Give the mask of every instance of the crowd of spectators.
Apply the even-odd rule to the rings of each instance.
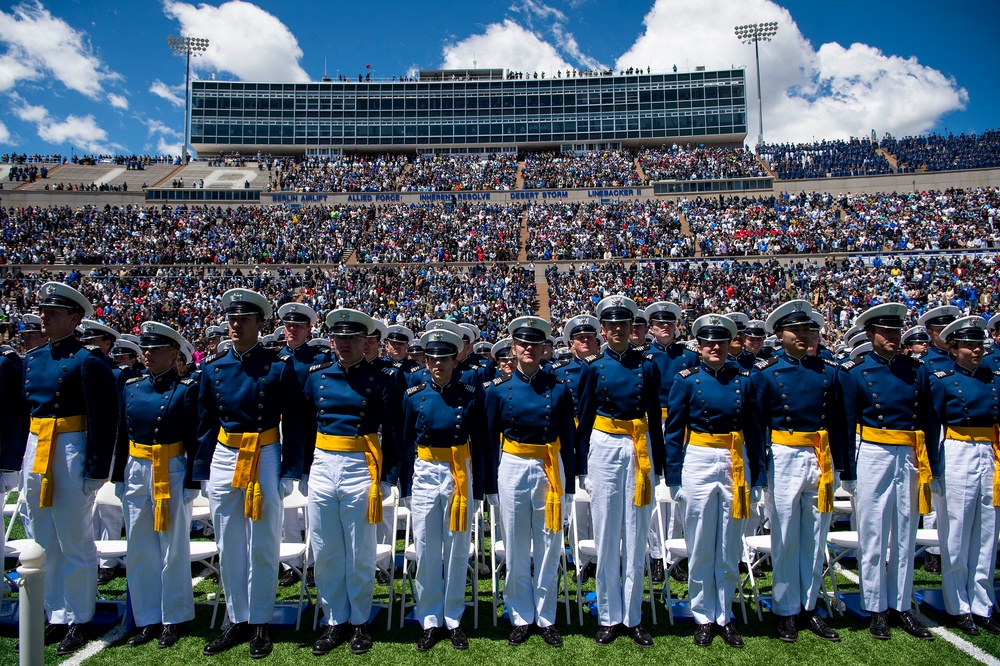
[[[682,148],[675,144],[671,148],[643,149],[638,152],[638,160],[647,181],[668,180],[695,180],[759,177],[767,175],[760,162],[752,152],[744,148],[708,147],[702,145],[695,147],[688,145]]]
[[[634,155],[629,150],[602,150],[578,153],[567,153],[545,152],[531,153],[524,156],[523,180],[525,189],[613,187],[639,186],[643,184],[636,168]]]
[[[31,183],[35,182],[40,178],[45,179],[48,175],[48,169],[45,165],[40,166],[36,163],[18,164],[10,166],[7,176],[8,182],[15,183]]]
[[[607,203],[594,202],[534,205],[527,210],[528,234],[525,247],[528,260],[580,260],[649,257],[681,257],[694,255],[693,238],[682,234],[678,209],[672,202],[664,200],[618,201]]]
[[[228,154],[221,153],[216,156],[206,156],[205,160],[208,166],[213,167],[245,167],[247,163],[247,159],[236,150]]]
[[[65,158],[60,154],[51,154],[45,155],[36,153],[31,155],[24,153],[20,154],[12,153],[5,153],[0,156],[0,164],[12,164],[16,165],[35,164],[61,164]]]
[[[351,154],[347,155],[324,157],[311,156],[298,161],[293,158],[280,158],[268,159],[265,164],[268,171],[268,191],[318,192],[322,191],[345,192],[373,192],[397,190],[397,182],[408,163],[406,155],[381,155]]]
[[[57,183],[47,183],[44,188],[45,191],[63,191],[86,192],[128,192],[128,187],[127,182],[116,184],[103,183],[99,184],[92,182],[90,184],[78,183],[70,183],[61,182]]]
[[[989,130],[980,134],[942,135],[936,134],[898,139],[888,135],[879,143],[882,148],[897,158],[899,168],[905,172],[940,171],[982,168],[994,168],[1000,166],[1000,130]]]
[[[514,189],[516,184],[517,156],[512,153],[491,153],[489,154],[453,154],[417,155],[400,179],[398,190],[403,191],[505,190]]]
[[[819,142],[796,144],[783,143],[779,144],[765,144],[758,149],[758,156],[770,165],[771,169],[782,179],[799,179],[877,175],[893,173],[892,167],[883,155],[877,153],[878,146],[873,140],[852,138],[848,141],[838,140],[824,140]]]

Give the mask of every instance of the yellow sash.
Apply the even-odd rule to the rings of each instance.
[[[914,431],[881,429],[864,426],[861,432],[861,439],[868,442],[885,445],[912,446],[917,460],[918,472],[918,509],[920,514],[926,514],[932,511],[930,483],[932,479],[924,432],[919,430]]]
[[[749,488],[745,478],[745,472],[743,460],[743,453],[744,437],[742,431],[737,431],[721,434],[712,434],[693,431],[689,431],[689,444],[697,446],[730,450],[733,467],[733,494],[732,517],[736,519],[747,519],[749,515]]]
[[[58,434],[62,433],[81,432],[87,430],[87,421],[86,416],[76,416],[49,418],[40,418],[32,417],[30,421],[30,432],[37,435],[37,441],[33,466],[31,472],[42,475],[39,504],[40,508],[51,507],[54,489],[54,481],[52,473],[52,466]]]
[[[634,500],[634,506],[645,506],[651,504],[653,492],[652,470],[646,445],[646,435],[647,425],[645,419],[623,420],[610,418],[597,413],[593,428],[606,434],[627,435],[631,437],[633,441],[638,467]]]
[[[154,531],[161,532],[166,531],[167,527],[168,511],[167,501],[170,497],[169,470],[169,460],[186,453],[182,442],[149,445],[141,444],[129,440],[129,454],[135,458],[152,461],[153,498],[154,502]]]
[[[449,463],[455,485],[455,489],[452,496],[450,512],[450,530],[454,532],[465,531],[469,528],[467,508],[468,508],[468,481],[467,464],[470,459],[469,442],[453,447],[439,447],[417,446],[417,455],[421,460],[433,462],[444,462]]]
[[[376,433],[354,436],[335,436],[317,432],[316,447],[330,452],[364,452],[372,481],[372,485],[369,493],[368,520],[369,524],[376,524],[382,522],[382,494],[380,486],[382,461],[382,455],[378,438]]]
[[[279,429],[275,427],[260,433],[230,433],[220,428],[217,440],[228,448],[239,449],[237,461],[231,486],[246,489],[244,516],[255,521],[262,517],[262,493],[259,481],[259,464],[261,447],[279,442]]]
[[[946,438],[961,441],[970,441],[991,442],[994,454],[993,493],[993,506],[1000,506],[1000,424],[992,427],[970,427],[950,426],[946,428]]]
[[[795,447],[813,447],[820,470],[820,475],[818,487],[818,510],[823,513],[831,513],[833,508],[833,482],[834,478],[828,430],[822,429],[815,432],[795,432],[776,430],[771,430],[771,440],[772,444]]]
[[[501,433],[501,442],[503,451],[519,457],[542,460],[549,487],[546,498],[546,512],[545,529],[555,533],[562,529],[562,508],[561,499],[563,492],[560,474],[559,459],[561,444],[559,439],[545,444],[528,444],[509,439]]]
[[[661,407],[661,423],[665,423],[667,419],[668,415],[668,409],[664,407]]]

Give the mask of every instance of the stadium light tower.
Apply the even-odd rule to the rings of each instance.
[[[181,158],[182,164],[186,164],[188,159],[190,102],[190,58],[202,55],[209,45],[209,39],[203,38],[168,36],[167,41],[168,46],[175,54],[186,58],[185,99],[184,132],[184,141]]]
[[[755,50],[756,70],[758,90],[759,122],[758,147],[764,143],[763,135],[762,104],[759,57],[759,41],[770,41],[776,33],[778,25],[776,22],[767,22],[735,26],[735,35],[742,43],[747,44],[753,43]]]

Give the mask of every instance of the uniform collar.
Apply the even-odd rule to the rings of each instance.
[[[75,334],[71,334],[57,340],[51,340],[49,343],[52,349],[57,349],[62,347],[67,346],[72,343],[77,343],[79,342],[76,338]]]
[[[514,368],[514,375],[522,381],[530,385],[544,374],[540,366],[538,371],[529,376],[524,373],[518,368]]]
[[[179,378],[175,368],[171,368],[156,376],[149,375],[150,381],[154,387],[159,388],[171,384]]]
[[[623,352],[619,353],[614,351],[610,346],[606,348],[605,353],[610,357],[615,360],[620,361],[624,358],[633,347],[630,342],[629,344]]]
[[[726,369],[727,365],[723,364],[718,370],[714,369],[702,360],[699,366],[701,366],[701,370],[713,377],[719,377],[724,370]]]
[[[982,366],[982,365],[979,366],[974,370],[967,369],[956,362],[954,365],[954,370],[959,373],[969,377],[974,377]]]
[[[452,378],[444,385],[440,385],[435,381],[431,378],[428,382],[429,385],[439,393],[443,393],[447,390],[451,388],[455,383],[454,374]]]
[[[235,347],[229,348],[235,358],[240,361],[250,357],[257,349],[262,348],[259,342],[257,342],[250,348],[245,352],[241,353],[236,350]]]
[[[350,366],[344,365],[342,361],[337,360],[337,365],[346,373],[356,371],[365,365],[369,363],[363,356],[358,362]]]
[[[883,365],[888,365],[893,362],[897,355],[896,353],[891,357],[887,358],[880,355],[876,352],[872,351],[867,357],[872,358],[876,362]]]
[[[802,365],[807,357],[809,357],[808,352],[804,354],[800,357],[796,357],[791,355],[786,352],[784,356],[785,360],[794,365]]]

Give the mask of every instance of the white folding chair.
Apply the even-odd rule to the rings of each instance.
[[[597,551],[595,539],[579,539],[579,528],[575,517],[581,512],[589,513],[589,506],[591,498],[588,492],[582,488],[577,488],[574,498],[574,505],[572,513],[573,545],[573,553],[577,576],[577,600],[578,620],[581,626],[583,625],[583,598],[581,578],[583,570],[590,564],[597,561]],[[576,505],[580,505],[579,511]]]
[[[3,516],[10,519],[4,533],[5,541],[9,539],[15,522],[20,512],[21,507],[25,502],[25,498],[23,492],[18,492],[13,503],[5,503],[3,509]]]
[[[840,567],[839,563],[846,556],[853,553],[857,557],[859,550],[859,532],[853,531],[832,531],[827,534],[827,546],[828,556],[826,570],[830,576],[833,599],[832,605],[840,611],[843,616],[844,608],[840,602],[839,591],[836,580],[836,571]]]
[[[221,593],[221,575],[218,566],[214,563],[219,553],[217,545],[214,540],[210,541],[199,541],[190,541],[190,562],[193,564],[200,564],[207,568],[215,575],[217,582],[215,595],[213,601],[196,603],[207,603],[213,605],[213,612],[209,628],[213,628],[215,624]],[[194,578],[191,583],[194,584]]]
[[[396,541],[395,528],[392,534],[386,535],[382,542],[376,545],[376,569],[385,573],[389,579],[389,598],[387,603],[375,602],[372,604],[380,608],[385,608],[387,612],[387,630],[391,630],[393,613],[393,608],[395,601],[395,591],[394,586],[395,574]],[[399,501],[399,491],[395,485],[389,495],[383,499],[383,512],[391,512],[398,517]]]
[[[125,557],[127,553],[127,539],[121,539],[99,540],[95,541],[97,549],[98,563],[103,560],[113,560],[119,565],[125,564]],[[122,503],[115,494],[115,484],[107,481],[98,491],[95,498],[95,508],[102,505],[122,508]]]
[[[312,602],[311,594],[306,583],[305,571],[309,553],[310,539],[307,516],[306,521],[305,540],[301,542],[281,542],[279,549],[279,562],[290,568],[298,575],[300,582],[299,600],[295,603],[296,613],[296,631],[300,628],[303,609],[303,603],[305,599],[307,605]],[[282,501],[283,509],[303,510],[308,506],[308,499],[298,490],[298,484],[296,484],[293,492]],[[276,603],[276,606],[287,606],[288,602]]]

